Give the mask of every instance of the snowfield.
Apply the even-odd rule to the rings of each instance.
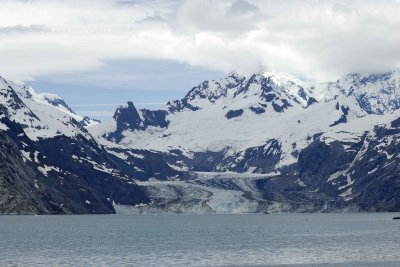
[[[359,140],[364,133],[370,131],[378,124],[386,124],[398,117],[400,113],[397,109],[390,109],[383,114],[370,114],[360,106],[357,96],[364,93],[372,94],[372,102],[379,95],[383,102],[390,103],[390,97],[381,96],[372,90],[373,86],[363,86],[357,94],[349,95],[349,89],[342,89],[351,87],[349,77],[344,78],[337,84],[320,84],[314,85],[286,74],[270,72],[258,76],[271,78],[274,95],[280,94],[282,99],[287,99],[291,106],[281,112],[277,112],[271,104],[263,99],[263,87],[258,83],[252,82],[245,93],[238,94],[239,86],[226,89],[231,82],[232,76],[220,81],[212,81],[201,91],[208,97],[195,97],[190,99],[190,105],[198,107],[198,110],[185,109],[179,112],[171,112],[166,116],[169,123],[167,128],[151,126],[143,130],[125,130],[121,141],[116,143],[103,137],[118,128],[114,119],[93,126],[88,128],[91,134],[102,144],[109,147],[120,147],[134,149],[148,149],[167,153],[175,149],[180,149],[187,157],[192,157],[193,153],[206,151],[217,152],[226,150],[226,156],[231,156],[248,148],[260,146],[266,144],[269,140],[274,139],[280,143],[282,152],[279,167],[285,166],[296,162],[297,158],[292,156],[293,152],[303,149],[312,142],[311,137],[317,134],[322,134],[322,138],[328,142],[335,140],[346,141]],[[299,88],[305,88],[303,93],[320,101],[307,106],[307,101],[298,95]],[[225,116],[229,110],[239,110],[243,110],[242,115],[228,120]],[[256,114],[250,108],[262,104],[266,105],[264,113]],[[396,85],[400,82],[399,71],[394,71],[392,83]],[[343,116],[343,108],[348,109],[345,123],[334,124]],[[213,96],[223,94],[217,99],[210,102],[209,95]],[[245,77],[246,81],[251,81],[252,76]],[[395,94],[391,97],[400,97]]]

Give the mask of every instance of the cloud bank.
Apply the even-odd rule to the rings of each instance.
[[[107,60],[135,59],[144,60],[172,60],[193,66],[226,72],[235,71],[246,73],[274,70],[288,72],[308,79],[331,80],[350,72],[383,72],[399,66],[400,60],[400,15],[400,2],[393,0],[337,0],[333,1],[307,0],[186,0],[166,1],[70,0],[55,1],[44,0],[18,1],[3,0],[0,12],[0,74],[19,81],[34,80],[36,76],[44,75],[76,73],[100,69]]]

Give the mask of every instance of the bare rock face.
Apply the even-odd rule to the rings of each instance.
[[[56,205],[52,204],[48,195],[44,194],[37,189],[44,186],[44,185],[36,179],[37,175],[34,170],[26,165],[19,153],[17,145],[6,135],[0,132],[0,162],[2,163],[0,166],[0,214],[58,214],[63,213],[62,209]]]
[[[164,128],[168,127],[169,121],[166,120],[166,116],[169,112],[162,110],[151,110],[145,109],[137,110],[132,101],[128,101],[126,105],[122,105],[118,107],[113,116],[116,124],[116,130],[105,135],[107,139],[114,142],[119,143],[123,137],[123,131],[138,131],[147,129],[150,126]]]

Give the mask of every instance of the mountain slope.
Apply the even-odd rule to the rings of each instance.
[[[2,163],[0,166],[0,214],[31,214],[62,213],[61,208],[49,201],[49,197],[38,190],[39,186],[38,180],[34,179],[37,176],[33,169],[27,167],[20,154],[17,146],[7,135],[0,131],[0,159]]]
[[[106,151],[93,138],[82,125],[67,113],[52,105],[42,103],[30,97],[26,98],[19,97],[18,90],[13,88],[6,80],[0,78],[0,91],[1,133],[6,136],[5,141],[18,148],[18,156],[7,158],[8,153],[4,153],[6,160],[13,162],[22,157],[24,165],[18,160],[18,169],[27,169],[27,172],[17,172],[15,178],[9,181],[8,187],[4,187],[6,191],[12,187],[19,188],[18,181],[23,180],[25,184],[36,184],[32,191],[25,191],[27,200],[31,203],[22,210],[14,210],[9,208],[16,204],[12,197],[4,201],[1,213],[15,212],[20,213],[114,213],[113,203],[123,203],[130,205],[149,201],[133,180],[135,173],[128,165]],[[41,194],[45,194],[47,198],[43,205],[47,208],[42,208],[36,198]],[[7,171],[1,178],[7,180]],[[16,195],[18,191],[13,191]],[[48,208],[50,204],[52,208]]]
[[[399,99],[400,79],[399,70],[388,73],[378,74],[353,74],[345,76],[335,82],[317,84],[301,80],[289,75],[275,72],[242,76],[234,73],[219,81],[206,81],[190,90],[183,99],[168,102],[164,110],[152,111],[163,115],[161,119],[147,124],[144,114],[149,114],[148,110],[136,110],[131,102],[122,108],[125,120],[115,116],[113,120],[88,128],[92,135],[109,150],[117,148],[127,151],[150,150],[166,161],[172,169],[190,173],[185,176],[176,176],[164,182],[151,180],[139,182],[153,201],[151,205],[143,206],[133,212],[147,212],[164,210],[178,212],[247,212],[365,210],[397,210],[397,198],[384,198],[390,185],[384,182],[388,175],[395,175],[396,171],[391,169],[388,173],[371,181],[371,187],[367,187],[362,182],[365,173],[359,173],[355,181],[342,173],[362,163],[361,155],[364,142],[371,141],[377,125],[388,125],[400,116],[398,103]],[[372,187],[376,189],[369,199],[354,196],[368,195]],[[388,138],[390,130],[381,138]],[[372,155],[374,151],[367,151],[368,155]],[[369,163],[374,167],[379,163]]]

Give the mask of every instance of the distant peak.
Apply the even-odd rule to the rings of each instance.
[[[233,72],[228,73],[227,77],[228,75],[228,77],[239,78],[242,76],[240,75],[235,71],[231,71]]]
[[[116,109],[116,110],[113,117],[114,119],[118,120],[122,118],[124,121],[127,120],[129,121],[129,116],[134,116],[136,121],[136,117],[140,117],[139,116],[138,112],[132,101],[129,101],[125,103],[127,104],[121,105]]]
[[[134,103],[131,101],[127,101],[127,106],[130,107],[134,107]]]
[[[263,77],[267,77],[271,78],[272,81],[279,85],[284,85],[288,83],[288,82],[292,82],[301,85],[307,83],[308,83],[308,81],[301,79],[291,74],[283,72],[273,71],[263,72]]]

